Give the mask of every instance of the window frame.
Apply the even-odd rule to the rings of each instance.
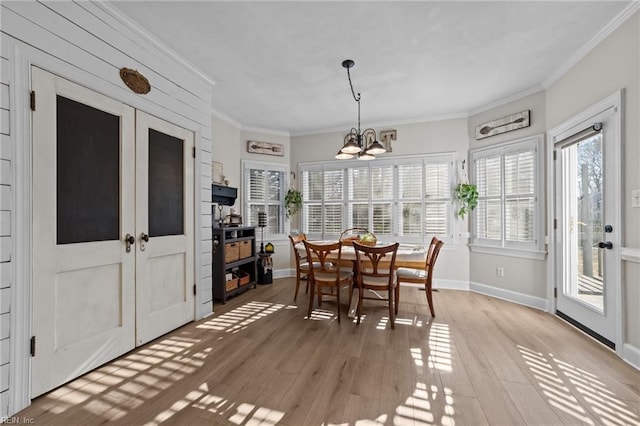
[[[264,202],[265,211],[267,211],[269,206],[278,205],[280,213],[278,220],[283,220],[282,233],[269,233],[265,227],[264,238],[269,240],[276,241],[286,240],[289,233],[289,221],[286,220],[284,203],[288,186],[289,166],[283,163],[267,162],[259,162],[248,160],[242,160],[241,164],[242,172],[241,176],[242,202],[241,206],[245,223],[245,226],[256,226],[257,230],[260,230],[257,223],[248,223],[251,219],[250,214],[250,205],[254,205],[257,203],[251,203],[249,199],[249,191],[247,191],[247,174],[249,170],[262,170],[266,172],[282,172],[283,176],[282,182],[280,187],[281,199],[277,202],[269,202],[268,198],[265,193]]]
[[[457,222],[454,212],[454,198],[452,189],[456,183],[455,165],[457,157],[455,152],[445,152],[445,153],[390,157],[365,162],[357,160],[299,163],[298,172],[301,179],[301,185],[304,185],[305,172],[322,172],[324,177],[324,171],[343,170],[343,197],[341,201],[343,210],[341,229],[350,228],[350,214],[352,206],[365,203],[369,208],[368,221],[372,224],[372,211],[374,204],[391,202],[391,235],[378,235],[380,240],[384,241],[390,238],[405,243],[428,244],[432,235],[426,235],[425,207],[431,200],[423,194],[420,200],[422,214],[421,235],[400,235],[401,203],[404,201],[400,198],[399,181],[399,165],[420,164],[422,172],[422,187],[424,191],[425,171],[426,163],[443,162],[448,163],[448,169],[449,197],[431,201],[446,201],[447,234],[441,234],[437,237],[448,243],[451,249],[456,242],[456,235]],[[368,199],[349,200],[350,178],[350,169],[369,168],[368,178],[371,179],[371,168],[391,166],[393,180],[392,184],[393,192],[392,199],[373,199],[372,190],[368,187]],[[339,235],[324,232],[324,224],[320,233],[308,232],[306,213],[307,206],[321,205],[324,212],[324,195],[322,200],[307,200],[302,187],[303,197],[303,202],[300,227],[310,239],[337,239]]]
[[[472,252],[476,252],[542,260],[546,256],[545,245],[545,229],[544,170],[544,134],[535,135],[469,151],[469,155],[471,162],[470,172],[471,182],[477,185],[477,177],[476,160],[500,155],[500,175],[501,179],[499,196],[479,197],[479,202],[483,199],[499,199],[501,211],[501,240],[482,238],[477,238],[478,210],[471,211],[470,222],[471,238],[469,246]],[[533,199],[534,207],[533,230],[533,242],[508,241],[506,237],[506,200],[517,198],[513,195],[506,195],[505,170],[505,157],[516,152],[525,151],[530,149],[534,150],[534,186]]]

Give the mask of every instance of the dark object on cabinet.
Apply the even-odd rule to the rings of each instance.
[[[213,255],[212,276],[213,298],[225,303],[227,298],[243,292],[256,285],[257,272],[256,267],[255,226],[249,227],[233,227],[213,228]]]

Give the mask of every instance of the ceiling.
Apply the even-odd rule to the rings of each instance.
[[[299,134],[353,127],[357,119],[357,105],[350,92],[346,72],[340,63],[345,59],[354,59],[355,65],[351,72],[354,89],[362,93],[361,110],[363,125],[372,124],[414,122],[464,115],[505,98],[539,88],[624,9],[631,2],[595,1],[526,2],[522,1],[426,2],[383,1],[370,2],[352,1],[288,1],[284,2],[216,1],[114,1],[114,6],[217,83],[212,90],[212,107],[218,112],[244,126]]]

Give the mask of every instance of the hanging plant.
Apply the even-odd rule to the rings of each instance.
[[[285,201],[286,215],[288,219],[295,214],[301,209],[302,203],[302,196],[301,192],[294,189],[289,189],[285,196]]]
[[[478,193],[476,185],[468,183],[459,183],[455,188],[455,194],[456,200],[461,204],[460,208],[456,214],[462,218],[467,214],[474,210],[478,203]]]

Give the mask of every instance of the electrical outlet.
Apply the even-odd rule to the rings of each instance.
[[[640,189],[636,189],[638,190],[633,190],[632,193],[631,207],[634,208],[640,208]]]
[[[504,269],[503,267],[499,267],[497,268],[496,269],[496,275],[499,277],[504,277]]]

